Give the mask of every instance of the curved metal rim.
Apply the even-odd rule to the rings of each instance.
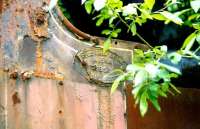
[[[61,8],[57,5],[55,8],[57,12],[59,19],[61,19],[61,20],[66,27],[75,34],[85,40],[96,42],[97,42],[97,38],[99,38],[101,37],[93,36],[82,31],[73,25],[64,15],[60,9]]]
[[[78,39],[82,39],[87,41],[91,41],[95,43],[97,45],[103,46],[103,42],[104,42],[106,38],[103,37],[93,36],[82,31],[76,27],[65,17],[60,8],[57,4],[55,8],[58,16],[58,17],[64,25],[68,29],[78,37],[80,38]],[[136,42],[123,40],[117,39],[113,39],[114,41],[114,45],[117,42],[119,43],[119,46],[116,48],[129,49],[127,50],[139,49],[146,50],[150,48],[144,44]],[[112,46],[114,47],[116,46]]]

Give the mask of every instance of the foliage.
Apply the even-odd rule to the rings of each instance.
[[[189,57],[194,58],[200,60],[196,53],[200,48],[199,46],[194,52],[192,49],[196,41],[200,45],[200,13],[198,13],[200,8],[200,0],[192,0],[188,1],[180,0],[167,0],[163,7],[160,9],[155,11],[154,8],[155,0],[146,0],[142,3],[130,3],[127,5],[123,6],[123,2],[120,0],[84,0],[86,10],[91,10],[87,13],[92,13],[92,10],[96,10],[99,14],[93,19],[97,19],[96,25],[99,26],[108,20],[109,24],[108,29],[103,30],[102,34],[108,35],[108,39],[105,41],[104,48],[104,52],[110,48],[111,38],[116,38],[122,29],[117,27],[118,22],[121,22],[125,24],[127,28],[127,32],[131,32],[133,36],[135,35],[139,37],[144,43],[148,45],[151,49],[145,52],[141,50],[134,50],[134,54],[132,60],[132,64],[128,65],[126,71],[121,73],[116,79],[113,84],[111,90],[111,94],[115,91],[120,84],[126,81],[132,82],[133,86],[132,93],[135,99],[136,104],[139,104],[139,108],[142,116],[144,116],[147,111],[148,107],[148,100],[152,103],[155,108],[159,111],[161,110],[158,101],[158,96],[167,97],[168,92],[172,93],[170,89],[174,89],[175,92],[180,93],[180,92],[171,82],[171,78],[176,78],[182,73],[177,69],[169,65],[159,62],[163,58],[169,58],[172,63],[179,63],[182,57]],[[186,25],[195,29],[195,31],[186,38],[182,46],[179,51],[172,53],[168,54],[167,50],[167,46],[161,46],[153,47],[144,39],[137,33],[137,26],[141,26],[148,21],[146,20],[163,21],[166,25],[170,22],[180,25]],[[90,2],[90,7],[86,6],[86,2]],[[112,71],[107,77],[110,75],[113,76]]]
[[[132,93],[135,99],[135,103],[140,105],[139,106],[142,117],[147,112],[148,106],[148,99],[158,111],[161,111],[161,109],[158,102],[158,96],[167,97],[167,93],[173,93],[170,89],[170,88],[174,89],[177,93],[181,93],[180,92],[171,82],[171,78],[176,78],[181,74],[179,70],[171,66],[161,63],[160,60],[163,56],[167,56],[166,46],[159,46],[161,47],[156,47],[145,52],[137,48],[134,52],[134,58],[132,58],[132,64],[129,64],[126,69],[126,72],[121,72],[121,73],[114,82],[111,89],[111,93],[112,93],[116,90],[120,83],[120,82],[124,82],[126,80],[132,83],[133,88]],[[106,77],[110,77],[113,76],[112,72]]]

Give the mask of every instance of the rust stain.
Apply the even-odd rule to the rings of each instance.
[[[65,79],[63,78],[65,77],[57,75],[54,73],[48,71],[44,71],[41,69],[43,64],[42,49],[41,42],[39,42],[37,43],[36,52],[36,67],[34,73],[35,76],[38,77],[50,79],[59,80],[61,81]]]
[[[42,57],[42,51],[41,44],[42,43],[38,42],[36,48],[36,71],[35,69],[36,73],[41,73],[38,71],[42,71],[40,69],[42,65],[43,62]]]
[[[111,111],[112,113],[111,108],[111,98],[110,93],[108,89],[105,90],[101,89],[100,89],[96,92],[98,92],[98,99],[99,103],[98,116],[99,117],[98,120],[99,120],[98,127],[100,129],[112,129],[113,127],[113,120],[112,116],[113,118]]]
[[[0,15],[2,13],[3,5],[3,0],[0,0]]]
[[[34,73],[35,77],[38,77],[50,79],[63,81],[64,79],[64,77],[48,71],[35,71]]]
[[[18,95],[18,92],[16,92],[12,95],[13,105],[15,106],[17,104],[21,103],[21,101]]]

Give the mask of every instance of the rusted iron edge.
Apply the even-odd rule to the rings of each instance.
[[[92,36],[80,30],[73,25],[64,15],[60,9],[58,5],[55,7],[58,17],[59,17],[59,18],[68,29],[75,34],[81,37],[82,39],[90,41],[96,42],[95,39],[99,37]]]
[[[57,5],[55,8],[56,12],[58,17],[64,25],[68,29],[74,34],[77,35],[75,36],[80,38],[78,39],[89,41],[91,41],[95,43],[95,45],[97,45],[101,47],[102,47],[104,42],[107,39],[104,37],[93,36],[84,32],[80,30],[71,23],[64,15],[61,10],[59,6]],[[125,49],[129,50],[138,49],[146,50],[149,49],[147,46],[141,43],[131,41],[127,41],[118,39],[113,39],[112,42],[113,45],[111,46],[112,48]]]

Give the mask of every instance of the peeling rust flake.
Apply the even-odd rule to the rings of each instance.
[[[31,28],[32,28],[32,33],[34,34],[31,34],[35,40],[40,39],[47,38],[48,36],[48,17],[46,11],[40,7],[39,7],[35,9],[33,9],[31,10],[29,15]]]

